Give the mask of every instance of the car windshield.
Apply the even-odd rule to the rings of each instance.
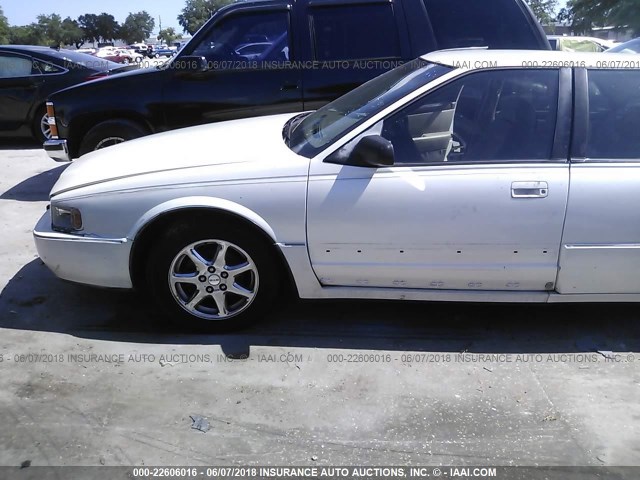
[[[334,142],[375,114],[391,105],[412,91],[449,72],[452,68],[417,59],[388,72],[368,82],[313,113],[299,118],[295,117],[285,127],[284,136],[288,146],[295,152],[307,158],[312,158]]]
[[[612,48],[607,51],[613,53],[623,53],[636,54],[640,53],[640,38],[635,39]]]

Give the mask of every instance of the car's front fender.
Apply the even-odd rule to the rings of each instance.
[[[213,209],[236,215],[250,222],[263,231],[276,243],[277,239],[276,234],[267,221],[255,212],[248,208],[235,202],[220,198],[201,196],[192,196],[169,200],[156,206],[144,213],[134,225],[126,237],[133,241],[143,229],[161,216],[175,211],[197,208]]]

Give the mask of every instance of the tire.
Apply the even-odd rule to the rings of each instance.
[[[155,304],[170,322],[182,328],[186,326],[197,331],[220,332],[240,329],[261,319],[273,303],[280,281],[279,269],[269,245],[251,231],[227,221],[218,223],[208,218],[197,218],[192,223],[178,223],[167,230],[150,251],[146,265],[147,289]],[[222,246],[226,246],[226,254],[220,255]],[[242,273],[232,274],[236,269],[241,269]]]
[[[143,127],[134,122],[126,120],[110,120],[101,123],[92,128],[85,136],[81,143],[79,152],[80,156],[93,151],[147,135],[148,133]]]
[[[33,122],[33,132],[34,136],[38,142],[43,143],[50,138],[50,128],[45,128],[45,121],[48,121],[48,117],[45,105],[41,107],[37,109]]]

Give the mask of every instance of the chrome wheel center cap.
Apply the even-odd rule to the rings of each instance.
[[[221,282],[221,278],[217,275],[210,275],[208,279],[208,283],[213,286],[218,286]]]

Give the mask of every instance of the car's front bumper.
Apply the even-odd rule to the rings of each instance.
[[[67,162],[71,161],[67,144],[67,140],[61,139],[51,139],[45,141],[43,145],[44,149],[47,153],[49,157],[56,161],[61,162]]]
[[[36,248],[41,259],[57,277],[70,281],[97,286],[115,288],[132,288],[129,266],[131,243],[128,239],[114,239],[91,237],[61,233],[52,230],[50,213],[48,210],[39,221],[33,232]]]

